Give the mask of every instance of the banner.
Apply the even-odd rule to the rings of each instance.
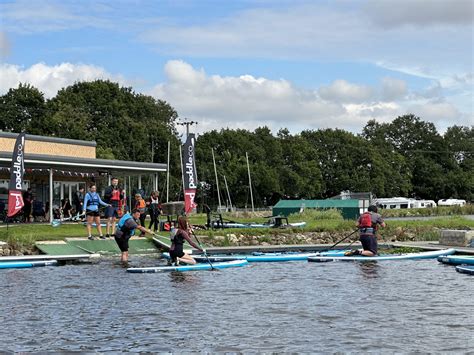
[[[16,141],[13,152],[10,178],[9,186],[8,209],[7,217],[12,217],[22,210],[24,204],[22,195],[23,179],[25,169],[24,168],[24,159],[25,137],[25,133],[20,133]]]
[[[196,195],[197,185],[197,178],[195,160],[195,134],[189,134],[186,141],[183,146],[182,150],[183,162],[183,169],[182,167],[183,175],[184,186],[185,206],[185,213],[187,214],[191,212],[196,209],[197,205],[194,200]]]

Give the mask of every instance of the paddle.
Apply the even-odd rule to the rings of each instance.
[[[207,260],[207,261],[211,267],[211,270],[215,270],[215,269],[210,260],[206,252],[198,238],[192,229],[191,228],[191,232],[200,246],[203,251],[204,254]]]
[[[351,236],[357,232],[358,232],[359,229],[358,228],[356,229],[348,235],[346,236],[345,237],[334,244],[332,246],[326,250],[323,251],[328,251],[330,250],[342,242],[347,239]]]
[[[62,223],[62,222],[70,220],[77,220],[79,218],[84,216],[86,214],[84,213],[74,216],[63,219],[54,219],[51,223],[52,227],[57,227],[61,225]]]

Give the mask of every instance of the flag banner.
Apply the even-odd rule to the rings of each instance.
[[[183,165],[183,172],[185,204],[185,213],[187,214],[191,212],[196,209],[197,205],[195,202],[195,199],[197,187],[197,178],[195,160],[195,134],[189,134],[186,141],[182,147]]]
[[[22,210],[24,203],[22,195],[24,168],[24,160],[25,138],[25,133],[20,133],[16,141],[13,152],[10,178],[9,187],[8,206],[8,210],[7,217],[12,217]]]

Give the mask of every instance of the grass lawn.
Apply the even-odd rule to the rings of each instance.
[[[337,232],[346,233],[355,229],[355,221],[338,218],[315,219],[314,216],[290,216],[290,222],[307,221],[305,228],[290,228],[276,229],[266,228],[207,230],[201,230],[196,234],[211,236],[231,234],[256,236],[269,235],[309,232]],[[52,240],[63,240],[68,237],[87,237],[86,227],[81,224],[63,224],[57,227],[41,224],[26,224],[20,225],[16,224],[7,229],[4,225],[0,229],[0,240],[5,241],[11,244],[32,245],[37,241]],[[438,240],[438,229],[474,229],[474,220],[468,219],[461,216],[454,216],[450,217],[440,217],[435,219],[423,221],[407,221],[399,220],[389,221],[386,228],[380,231],[383,237],[388,238],[396,235],[399,239],[405,235],[416,235],[416,240]],[[202,213],[189,217],[192,224],[204,225],[207,217]],[[257,218],[231,217],[227,218],[240,222],[265,222],[267,218]],[[105,235],[105,227],[101,228]],[[93,233],[98,234],[93,227]],[[166,231],[160,233],[166,236]]]

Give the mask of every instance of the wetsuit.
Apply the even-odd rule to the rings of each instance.
[[[135,230],[138,226],[138,225],[132,216],[127,212],[120,220],[114,238],[118,246],[122,252],[128,251],[129,247],[129,240],[134,234]]]
[[[192,247],[202,251],[202,249],[196,244],[193,241],[189,236],[188,232],[185,231],[181,229],[177,229],[175,236],[174,236],[172,244],[170,248],[170,256],[172,261],[175,262],[176,258],[180,258],[184,255],[183,246],[186,240]]]
[[[384,222],[380,214],[372,212],[366,212],[363,214],[370,214],[371,222],[370,226],[361,227],[361,223],[364,216],[360,216],[358,224],[359,228],[360,241],[364,250],[368,250],[377,255],[378,246],[376,233],[378,228],[378,225],[382,225]]]

